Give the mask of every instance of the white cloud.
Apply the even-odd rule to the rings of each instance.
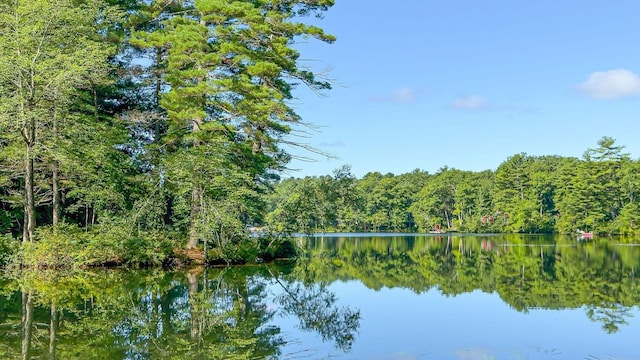
[[[633,72],[625,69],[615,69],[607,71],[592,73],[586,81],[577,86],[578,91],[586,96],[597,99],[612,99],[630,97],[640,95],[640,77]]]
[[[453,101],[453,102],[450,106],[456,109],[473,110],[477,110],[484,109],[488,107],[488,101],[484,97],[476,95],[471,95],[465,96],[460,97]]]
[[[382,97],[378,96],[372,96],[371,100],[375,102],[384,102],[407,103],[414,103],[417,99],[417,92],[413,89],[409,87],[405,87],[394,90],[390,96],[386,96]]]
[[[416,99],[416,95],[413,89],[406,87],[404,88],[398,89],[394,91],[392,97],[391,96],[392,101],[397,102],[414,102]]]

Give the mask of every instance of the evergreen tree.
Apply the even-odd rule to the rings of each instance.
[[[306,2],[302,1],[270,2],[209,0],[186,3],[182,12],[171,16],[153,31],[153,42],[146,43],[166,50],[166,80],[170,90],[161,96],[160,104],[167,111],[168,119],[167,131],[162,140],[166,152],[167,180],[176,186],[179,195],[189,203],[188,229],[189,237],[187,248],[194,248],[203,236],[197,225],[207,214],[204,210],[208,198],[231,199],[238,188],[244,189],[238,199],[248,211],[271,173],[283,168],[290,157],[279,148],[294,125],[302,122],[286,101],[292,98],[294,84],[289,79],[295,79],[315,89],[329,88],[327,83],[316,80],[314,74],[303,69],[298,60],[299,54],[290,46],[297,36],[311,36],[330,43],[334,39],[318,28],[297,22],[295,18],[308,13],[320,13],[332,5],[333,1]],[[224,183],[213,188],[210,178],[226,179]],[[242,202],[243,197],[252,201]]]

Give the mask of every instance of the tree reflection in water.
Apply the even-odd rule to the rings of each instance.
[[[282,348],[289,341],[271,321],[276,315],[297,316],[304,330],[317,332],[324,340],[333,342],[335,347],[343,351],[349,350],[359,326],[359,311],[337,306],[335,295],[325,286],[305,285],[282,273],[282,269],[274,265],[264,265],[259,267],[244,267],[221,269],[193,269],[187,272],[168,273],[157,271],[123,272],[119,271],[85,272],[62,274],[53,272],[13,274],[13,279],[3,281],[4,296],[0,298],[0,358],[99,359],[221,359],[278,358],[282,356]],[[288,292],[286,296],[277,295],[267,286],[272,283],[272,276],[277,277],[279,285]]]
[[[302,344],[279,323],[280,318],[292,319],[300,331],[312,333],[341,353],[355,352],[360,332],[360,311],[337,298],[332,283],[353,281],[370,289],[403,288],[420,295],[434,289],[447,297],[479,290],[496,294],[514,311],[527,312],[533,309],[584,309],[587,318],[602,325],[603,333],[616,333],[628,324],[640,303],[640,284],[635,276],[640,264],[640,246],[619,246],[611,240],[576,243],[575,238],[511,236],[457,236],[308,238],[305,255],[295,263],[209,269],[197,268],[182,272],[142,271],[24,272],[0,279],[0,359],[211,359],[282,358],[308,355]],[[290,352],[301,347],[303,352]]]
[[[306,285],[298,281],[286,284],[276,278],[277,282],[281,285],[284,291],[277,299],[287,315],[295,315],[299,320],[301,329],[307,331],[315,331],[320,334],[324,341],[334,341],[338,349],[347,352],[351,349],[355,338],[355,333],[359,326],[360,312],[346,307],[340,308],[336,306],[337,299],[334,293],[330,292],[325,283],[317,283]]]
[[[435,289],[448,296],[480,290],[489,293],[497,293],[503,301],[514,309],[523,312],[538,308],[553,309],[586,308],[588,319],[602,323],[604,331],[612,333],[628,323],[626,319],[632,316],[632,308],[640,305],[640,283],[635,275],[640,265],[640,246],[628,246],[625,239],[603,239],[585,243],[576,241],[574,237],[512,235],[410,236],[353,236],[347,237],[318,237],[309,241],[305,257],[294,270],[308,282],[331,283],[337,280],[358,280],[371,289],[392,288],[408,288],[419,294]]]
[[[603,323],[602,328],[609,334],[618,332],[621,326],[628,325],[627,319],[633,317],[632,310],[628,307],[623,306],[619,304],[611,304],[607,305],[603,304],[598,307],[591,305],[587,307],[587,316],[591,321]]]

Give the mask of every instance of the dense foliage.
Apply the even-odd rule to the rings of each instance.
[[[231,262],[252,260],[264,253],[274,256],[282,253],[280,237],[251,238],[248,227],[267,225],[273,233],[309,232],[334,230],[365,231],[570,232],[580,229],[606,233],[636,233],[640,209],[635,198],[640,190],[639,163],[630,159],[611,138],[603,137],[596,148],[587,150],[583,159],[515,154],[494,171],[474,172],[444,168],[432,175],[418,170],[401,175],[370,173],[357,180],[346,166],[329,176],[279,181],[279,175],[291,158],[282,145],[296,145],[289,135],[305,124],[291,106],[297,84],[319,91],[331,86],[303,63],[294,43],[301,37],[331,43],[335,38],[318,27],[301,22],[308,16],[320,16],[333,5],[334,0],[197,0],[193,1],[141,0],[0,0],[0,235],[0,265],[14,261],[33,266],[86,266],[109,263],[158,264],[168,262],[172,254]],[[17,247],[11,238],[21,238],[26,245]]]
[[[281,146],[295,144],[287,135],[304,124],[290,104],[296,86],[301,84],[318,91],[331,87],[303,63],[293,45],[300,38],[312,38],[329,44],[335,39],[318,27],[303,23],[305,16],[320,16],[333,5],[333,0],[197,0],[193,1],[141,0],[0,0],[0,218],[0,234],[9,234],[33,245],[23,246],[16,256],[29,264],[58,265],[114,262],[163,263],[167,249],[177,248],[201,251],[213,250],[212,256],[229,261],[247,259],[279,243],[273,240],[258,242],[249,237],[245,225],[259,221],[264,215],[263,196],[291,156]],[[50,255],[47,261],[33,254]],[[62,261],[53,255],[52,249],[63,257]],[[91,254],[101,248],[106,254]],[[0,261],[8,262],[4,252]]]
[[[336,170],[332,176],[308,177],[301,179],[286,179],[277,184],[275,193],[270,198],[267,220],[271,227],[280,231],[302,232],[349,231],[455,231],[477,233],[574,233],[578,230],[610,234],[634,234],[640,230],[640,207],[638,203],[640,192],[640,162],[629,158],[611,137],[603,137],[596,148],[588,149],[582,159],[554,156],[532,156],[522,153],[511,156],[494,171],[475,172],[444,168],[433,174],[417,170],[403,175],[368,173],[359,180],[352,175],[348,165]]]

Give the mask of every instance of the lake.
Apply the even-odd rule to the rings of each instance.
[[[0,359],[438,359],[640,359],[640,283],[634,272],[640,267],[640,240],[602,237],[587,241],[566,236],[485,235],[332,234],[297,239],[305,254],[296,262],[279,262],[239,267],[179,270],[98,270],[70,272],[42,271],[0,276]]]

